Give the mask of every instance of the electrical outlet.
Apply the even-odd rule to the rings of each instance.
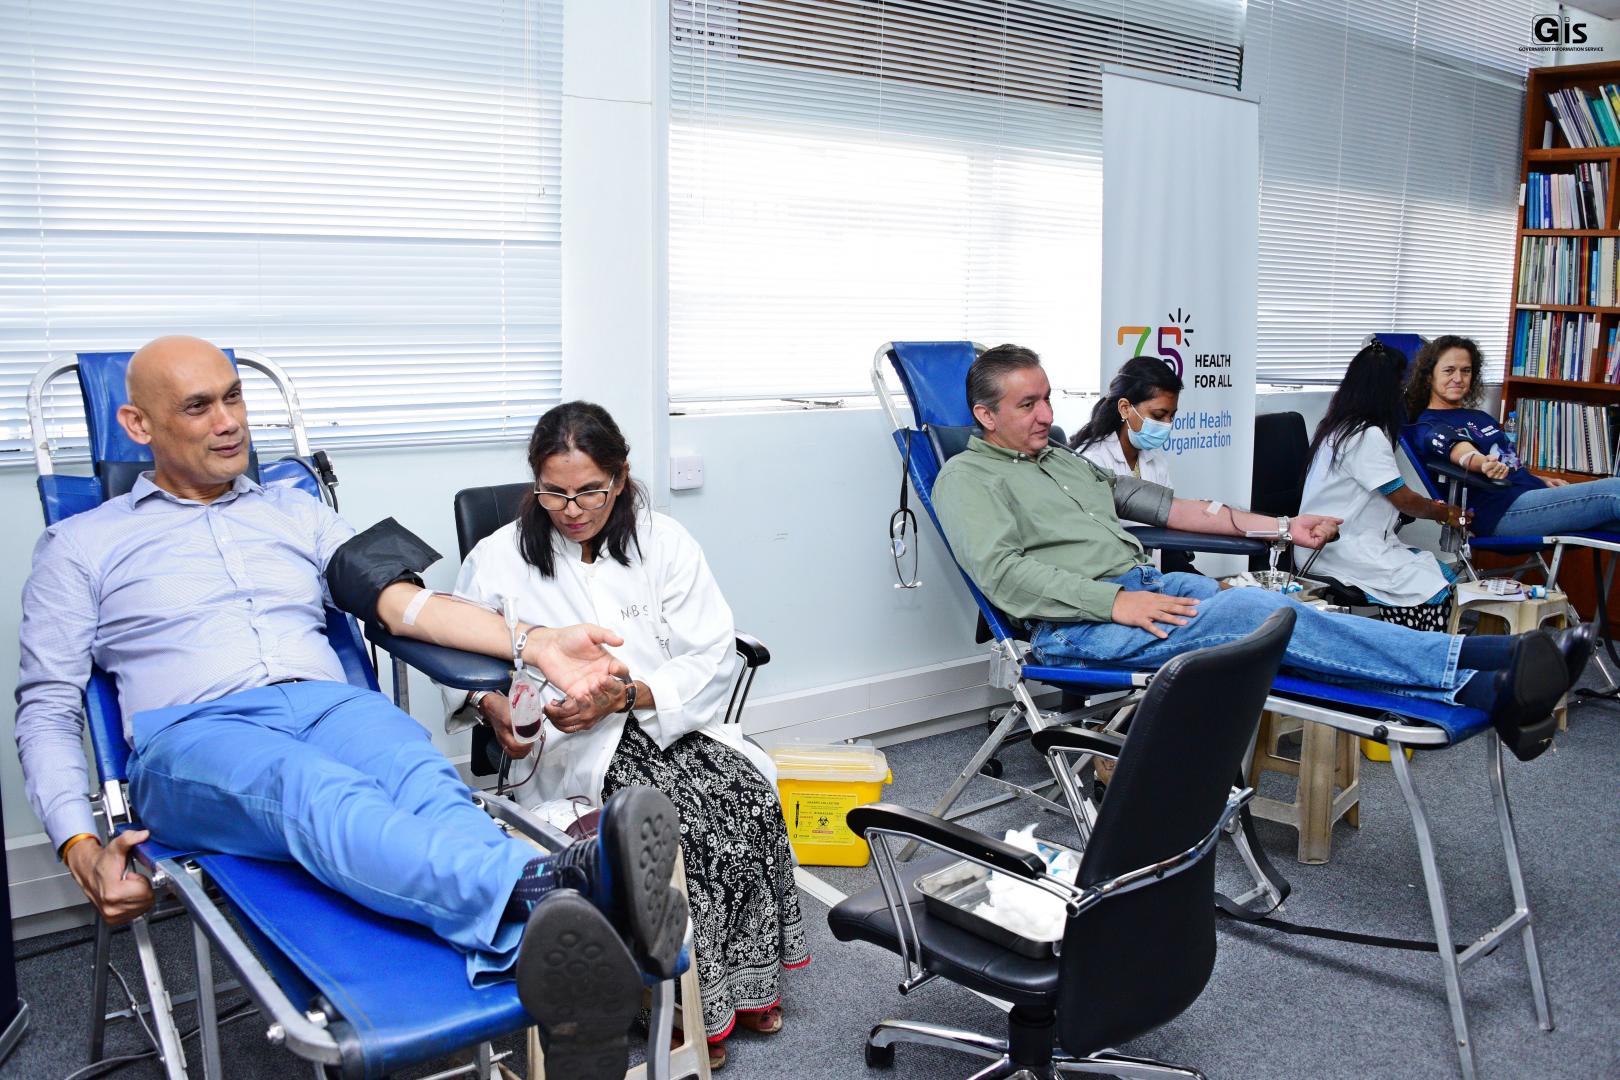
[[[672,490],[691,490],[701,488],[703,484],[703,458],[698,455],[672,455],[670,465],[670,485]]]

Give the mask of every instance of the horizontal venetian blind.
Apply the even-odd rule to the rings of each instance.
[[[1461,334],[1475,338],[1486,354],[1485,376],[1500,379],[1510,302],[1526,53],[1533,11],[1523,0],[1490,5],[1424,0],[1260,0],[1249,6],[1245,89],[1259,94],[1262,144],[1259,256],[1258,374],[1263,382],[1337,382],[1366,335],[1381,331]]]
[[[1014,340],[1040,350],[1059,386],[1092,386],[1097,371],[1101,179],[1101,65],[1108,61],[1234,87],[1240,79],[1242,4],[1215,0],[1146,5],[1047,0],[673,0],[671,14],[669,391],[672,402],[867,393],[872,353],[884,340],[972,338],[989,343]]]
[[[320,2],[111,3],[67,1],[0,6],[0,398],[0,460],[26,439],[23,388],[46,357],[86,350],[131,348],[158,334],[181,332],[263,351],[292,374],[317,445],[495,439],[525,433],[560,389],[560,168],[562,0],[472,0],[451,5],[403,0]]]

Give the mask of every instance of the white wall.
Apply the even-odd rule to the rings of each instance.
[[[1553,53],[1550,59],[1533,59],[1534,65],[1571,65],[1611,61],[1620,56],[1620,21],[1599,16],[1568,5],[1558,5],[1572,24],[1585,24],[1587,39],[1584,45],[1600,51],[1565,52]]]

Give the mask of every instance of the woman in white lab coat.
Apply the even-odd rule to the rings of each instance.
[[[1171,436],[1183,381],[1164,361],[1153,357],[1134,357],[1120,366],[1085,426],[1072,436],[1069,443],[1074,452],[1101,468],[1117,475],[1129,475],[1170,488],[1169,453],[1164,449]],[[1163,571],[1197,572],[1190,552],[1158,552],[1155,561]]]
[[[1314,435],[1300,512],[1341,518],[1338,541],[1324,547],[1311,564],[1310,574],[1320,573],[1361,589],[1378,608],[1383,619],[1424,630],[1444,630],[1448,621],[1452,575],[1431,553],[1404,544],[1396,534],[1399,513],[1456,525],[1459,510],[1412,491],[1403,481],[1394,452],[1394,441],[1405,419],[1400,390],[1405,356],[1377,341],[1361,350],[1351,362]]]
[[[724,1059],[723,1040],[736,1023],[767,1034],[781,1028],[779,972],[809,961],[793,872],[794,864],[768,755],[722,723],[737,664],[732,614],[695,540],[677,521],[653,511],[629,472],[627,443],[610,415],[598,405],[572,401],[542,415],[528,445],[536,492],[526,499],[517,521],[486,537],[465,559],[456,593],[494,607],[509,599],[523,625],[594,623],[618,632],[625,644],[610,650],[629,668],[629,681],[612,685],[599,716],[584,712],[547,718],[532,753],[512,737],[510,703],[503,695],[453,695],[453,720],[489,722],[510,755],[534,757],[534,771],[515,794],[526,805],[574,797],[598,806],[624,785],[651,784],[666,792],[679,812],[704,1017],[712,1061]]]

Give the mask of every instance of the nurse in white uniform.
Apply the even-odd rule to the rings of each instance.
[[[1163,360],[1150,357],[1134,357],[1121,365],[1087,422],[1070,440],[1070,448],[1094,464],[1117,475],[1129,475],[1171,488],[1168,452],[1164,449],[1171,435],[1183,382]],[[1163,571],[1195,572],[1191,552],[1156,552],[1156,560]]]
[[[1456,524],[1458,510],[1415,493],[1403,483],[1393,443],[1405,419],[1399,389],[1404,356],[1376,342],[1355,356],[1314,435],[1300,512],[1341,517],[1339,540],[1324,547],[1311,565],[1311,574],[1320,573],[1361,589],[1387,620],[1426,630],[1444,630],[1449,612],[1449,588],[1454,575],[1430,553],[1405,545],[1395,533],[1399,514]]]
[[[794,864],[767,754],[722,723],[736,668],[733,616],[696,542],[677,521],[651,510],[641,487],[630,478],[627,443],[608,412],[593,404],[572,401],[542,415],[529,444],[529,461],[537,487],[515,521],[482,540],[463,563],[455,592],[480,603],[499,607],[509,597],[523,625],[568,625],[586,620],[612,629],[625,639],[614,651],[631,675],[599,716],[585,713],[545,721],[532,750],[512,737],[510,702],[503,696],[447,693],[452,728],[477,719],[490,724],[508,754],[535,758],[533,773],[514,794],[526,805],[573,797],[598,806],[622,786],[650,783],[667,793],[679,812],[703,1008],[712,1062],[724,1061],[723,1040],[736,1023],[767,1034],[781,1028],[779,972],[810,959],[793,876]]]

